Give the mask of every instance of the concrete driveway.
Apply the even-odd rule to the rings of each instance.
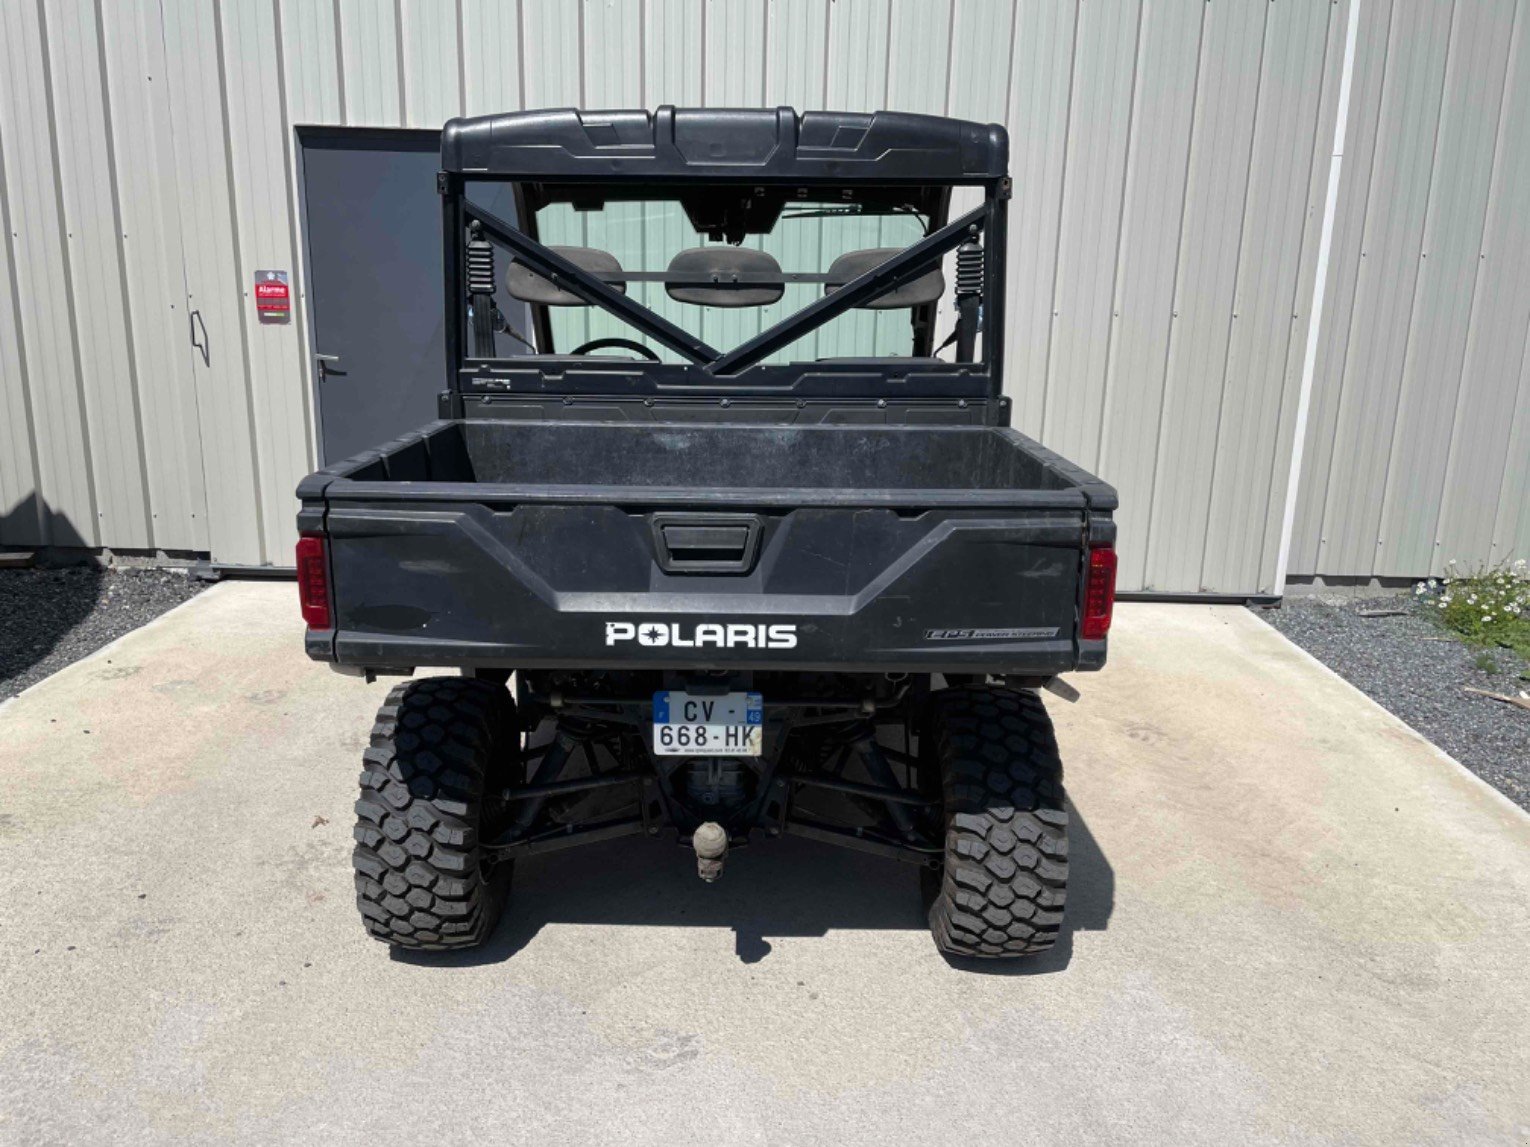
[[[303,658],[290,585],[224,584],[0,709],[0,1138],[14,1143],[491,1141],[556,1143],[1525,1142],[1530,1124],[1530,819],[1240,608],[1124,606],[1105,674],[1080,678],[1081,704],[1054,703],[1076,813],[1069,935],[1060,951],[1015,973],[958,971],[937,957],[922,924],[912,870],[796,841],[739,853],[718,886],[701,885],[685,852],[645,841],[620,842],[521,865],[510,916],[487,951],[472,958],[402,961],[364,936],[353,907],[348,862],[352,788],[371,713],[387,688],[341,678]]]

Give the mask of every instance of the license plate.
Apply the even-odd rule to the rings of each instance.
[[[740,692],[712,695],[702,695],[670,690],[655,693],[653,703],[653,746],[656,755],[758,756],[762,753],[763,703],[761,694]]]

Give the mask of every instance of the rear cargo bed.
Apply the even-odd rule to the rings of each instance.
[[[327,534],[336,628],[309,636],[313,656],[375,667],[445,664],[586,668],[627,666],[1051,673],[1089,665],[1096,652],[1074,639],[1085,540],[1110,541],[1113,490],[1012,430],[991,427],[850,425],[779,426],[443,421],[309,477],[300,488],[303,529]]]

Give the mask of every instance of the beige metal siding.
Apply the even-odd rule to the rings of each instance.
[[[1259,593],[1273,587],[1348,8],[1325,0],[1084,3],[1058,0],[211,0],[21,0],[0,6],[0,257],[0,543],[206,550],[221,562],[286,564],[292,540],[293,485],[314,463],[309,357],[303,325],[260,325],[248,295],[256,268],[298,269],[292,124],[434,126],[451,115],[540,106],[771,105],[902,109],[1004,121],[1013,140],[1008,391],[1018,425],[1121,487],[1122,587]],[[1485,560],[1530,546],[1530,365],[1530,223],[1522,205],[1530,164],[1530,0],[1430,5],[1363,0],[1346,157],[1299,494],[1291,573],[1422,573],[1449,556]],[[672,242],[646,224],[589,240],[617,245]],[[190,347],[188,308],[199,312],[211,343],[207,362]],[[834,354],[833,329],[814,337],[819,353]]]
[[[1526,341],[1530,331],[1530,226],[1526,210],[1530,173],[1530,12],[1523,0],[1421,5],[1367,0],[1362,27],[1334,251],[1292,551],[1292,573],[1365,578],[1439,573],[1451,558],[1468,565],[1525,556],[1530,549],[1530,491]]]

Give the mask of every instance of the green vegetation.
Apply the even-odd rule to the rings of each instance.
[[[1478,654],[1475,660],[1476,667],[1483,672],[1491,675],[1499,672],[1499,666],[1496,660],[1491,653],[1483,652]]]
[[[1483,569],[1468,575],[1457,574],[1454,561],[1447,568],[1449,576],[1418,583],[1414,593],[1424,604],[1426,611],[1446,628],[1472,645],[1510,648],[1522,657],[1530,658],[1530,566],[1522,559],[1505,566]],[[1485,653],[1477,665],[1489,673],[1498,670],[1495,661],[1490,669],[1484,662],[1493,660]]]

